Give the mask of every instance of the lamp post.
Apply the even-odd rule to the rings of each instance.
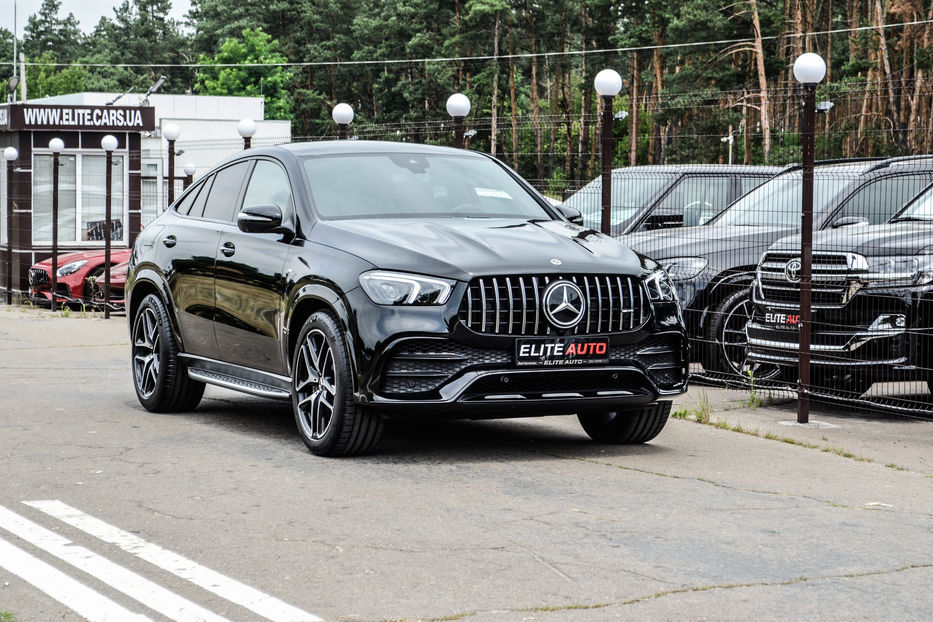
[[[162,129],[162,133],[168,143],[168,205],[171,206],[174,202],[174,174],[175,142],[179,137],[181,132],[179,126],[173,123],[168,123]]]
[[[820,56],[814,53],[804,53],[794,62],[793,71],[795,78],[802,84],[804,91],[804,110],[802,132],[802,208],[801,241],[800,308],[798,404],[797,423],[808,424],[809,412],[811,333],[812,242],[813,228],[813,193],[815,102],[816,85],[824,78],[826,71],[826,64]]]
[[[3,155],[7,163],[7,194],[6,217],[7,244],[6,257],[6,290],[7,304],[12,305],[12,254],[13,236],[12,225],[13,203],[13,188],[12,183],[15,165],[18,155],[18,151],[11,146],[4,149]]]
[[[104,318],[109,320],[110,316],[111,251],[112,202],[112,153],[118,147],[118,142],[115,136],[108,134],[101,139],[101,147],[106,151],[105,194],[105,250],[104,293]]]
[[[446,109],[449,115],[453,118],[455,139],[454,144],[456,148],[463,148],[464,144],[463,119],[469,113],[471,106],[469,98],[461,93],[455,93],[449,97],[446,103]]]
[[[603,107],[601,123],[601,184],[602,188],[601,201],[601,232],[607,235],[611,234],[611,187],[613,100],[622,88],[622,78],[617,72],[611,69],[604,69],[597,74],[594,81],[594,86],[598,94],[602,97]]]
[[[332,109],[332,117],[337,126],[337,139],[342,140],[347,139],[348,125],[353,121],[355,114],[353,108],[349,104],[343,103],[339,103]]]
[[[51,309],[54,313],[56,309],[58,258],[58,223],[59,201],[59,170],[60,154],[64,148],[64,142],[59,138],[54,138],[49,141],[48,148],[53,154],[53,183],[52,206],[52,256],[51,279]]]
[[[251,138],[256,133],[257,127],[255,122],[249,118],[244,118],[239,121],[237,128],[238,133],[243,139],[244,150],[251,149]]]
[[[184,189],[186,190],[193,182],[193,176],[196,171],[196,167],[193,163],[189,163],[185,164],[184,169],[185,176],[184,183]]]

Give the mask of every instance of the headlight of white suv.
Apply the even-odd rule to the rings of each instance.
[[[659,261],[674,281],[679,281],[692,279],[698,276],[708,265],[708,259],[701,257],[678,257],[674,258],[663,259]]]
[[[56,273],[58,277],[67,276],[73,274],[82,268],[87,262],[87,260],[80,260],[71,262],[59,268]]]
[[[360,275],[359,280],[362,288],[374,303],[382,305],[442,305],[447,302],[455,282],[448,280],[406,273],[383,271],[370,271]]]

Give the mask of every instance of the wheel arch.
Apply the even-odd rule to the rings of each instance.
[[[335,290],[320,284],[309,284],[301,287],[296,294],[283,321],[286,337],[283,341],[286,367],[291,374],[292,361],[303,324],[315,312],[326,311],[334,315],[344,333],[348,356],[355,391],[358,384],[356,349],[355,345],[357,341],[355,328],[343,299]]]
[[[705,333],[712,310],[726,298],[739,289],[750,287],[755,277],[756,266],[745,266],[741,267],[730,268],[716,275],[709,283],[698,306],[701,312],[699,320],[699,334]]]
[[[134,275],[131,286],[126,289],[125,308],[128,322],[131,328],[137,312],[144,299],[150,294],[154,294],[160,297],[165,307],[176,338],[182,346],[175,309],[167,284],[156,272],[150,269],[144,269],[139,271]]]

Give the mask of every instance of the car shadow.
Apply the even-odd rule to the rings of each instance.
[[[555,458],[590,460],[606,460],[627,456],[660,454],[672,451],[661,443],[634,445],[610,445],[595,443],[584,433],[574,417],[531,417],[518,419],[461,420],[392,418],[387,420],[382,438],[371,453],[353,459],[390,463],[413,462],[462,463],[551,460]],[[305,452],[305,448],[297,433],[290,403],[283,401],[276,401],[231,393],[207,395],[196,410],[182,415],[195,418],[199,423],[251,437],[260,437]]]

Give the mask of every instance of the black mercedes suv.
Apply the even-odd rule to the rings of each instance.
[[[933,388],[933,186],[885,224],[815,232],[812,249],[811,379],[815,390],[857,398],[876,381],[925,380]],[[790,236],[776,241],[761,258],[752,292],[758,312],[748,326],[749,359],[795,369],[798,363],[799,344],[800,236]]]
[[[636,251],[656,259],[667,269],[675,284],[694,346],[691,350],[692,359],[701,362],[708,375],[720,375],[726,378],[745,375],[751,370],[757,378],[775,376],[778,368],[747,362],[745,327],[753,311],[749,301],[749,289],[762,253],[776,240],[799,231],[801,219],[801,168],[792,167],[742,197],[705,225],[687,229],[653,231],[622,236],[621,241]],[[933,180],[933,156],[910,157],[821,163],[814,172],[813,229],[848,229],[848,225],[885,223]]]
[[[658,399],[686,391],[686,332],[671,281],[659,264],[578,223],[579,212],[552,206],[499,160],[475,152],[399,143],[336,141],[250,149],[224,161],[187,190],[178,201],[139,235],[131,258],[126,290],[135,389],[142,406],[153,411],[188,410],[198,405],[206,382],[264,397],[291,399],[300,437],[318,455],[351,455],[373,448],[389,415],[486,418],[576,413],[585,431],[598,442],[643,443],[658,435],[668,418],[671,402]]]

